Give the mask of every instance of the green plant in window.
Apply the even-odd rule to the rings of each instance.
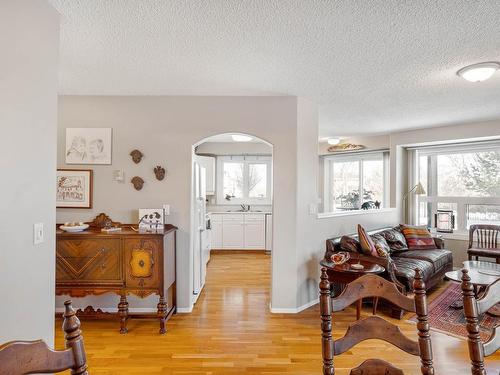
[[[355,189],[348,193],[337,196],[337,198],[341,203],[341,208],[348,210],[359,209],[360,205],[360,197],[359,190]],[[363,189],[363,202],[367,203],[368,202],[372,202],[374,205],[373,199],[374,195],[373,191],[369,190]]]

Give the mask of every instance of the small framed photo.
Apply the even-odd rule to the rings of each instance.
[[[436,231],[438,232],[445,233],[453,233],[453,231],[455,224],[455,219],[454,212],[450,210],[438,210],[435,216]]]
[[[65,157],[66,164],[101,164],[108,165],[112,163],[112,128],[66,128],[66,134]]]
[[[93,170],[57,169],[56,193],[56,208],[92,208],[93,176]]]

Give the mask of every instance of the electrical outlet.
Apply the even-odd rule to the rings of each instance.
[[[33,241],[35,245],[40,244],[44,242],[44,227],[43,223],[35,223],[33,228],[34,232],[34,237]]]
[[[310,203],[309,206],[309,214],[312,215],[316,214],[317,209],[317,205],[313,203]]]

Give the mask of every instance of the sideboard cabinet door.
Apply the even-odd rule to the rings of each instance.
[[[64,239],[57,241],[56,252],[56,281],[59,283],[65,283],[92,284],[98,282],[109,285],[123,285],[121,261],[120,239]]]
[[[161,279],[160,277],[162,241],[155,239],[125,239],[124,243],[125,259],[126,281],[126,288],[152,289],[158,289],[161,285]]]

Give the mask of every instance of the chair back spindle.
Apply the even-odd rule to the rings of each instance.
[[[487,311],[497,303],[500,302],[500,279],[488,286],[480,298],[476,299],[473,285],[467,269],[462,269],[462,287],[463,306],[466,323],[466,328],[468,335],[467,339],[471,364],[471,371],[473,375],[486,375],[484,362],[484,358],[496,352],[500,347],[500,326],[498,325],[494,328],[490,338],[483,344],[480,335],[479,316]]]
[[[59,372],[70,369],[72,375],[88,375],[87,368],[87,363],[83,339],[80,328],[80,322],[74,310],[71,305],[71,301],[66,301],[64,314],[63,329],[65,333],[66,350],[57,351],[50,349],[43,340],[29,341],[13,341],[0,345],[0,353],[1,375],[19,375],[39,373],[52,373]]]
[[[415,297],[411,298],[403,294],[398,290],[397,286],[377,275],[365,275],[350,283],[339,296],[332,298],[330,292],[330,286],[326,268],[322,268],[320,287],[320,305],[322,337],[323,375],[331,375],[335,373],[334,364],[334,356],[342,354],[364,340],[373,339],[381,339],[412,355],[421,357],[421,372],[425,375],[434,375],[431,341],[429,333],[425,287],[421,271],[416,269],[414,283]],[[365,297],[378,297],[383,298],[406,310],[416,312],[418,319],[417,327],[418,333],[418,341],[414,341],[404,335],[397,326],[377,316],[372,316],[351,324],[343,337],[334,341],[332,335],[332,313],[343,309],[358,300]],[[357,367],[351,370],[351,375],[402,375],[404,371],[381,359],[369,359]]]

